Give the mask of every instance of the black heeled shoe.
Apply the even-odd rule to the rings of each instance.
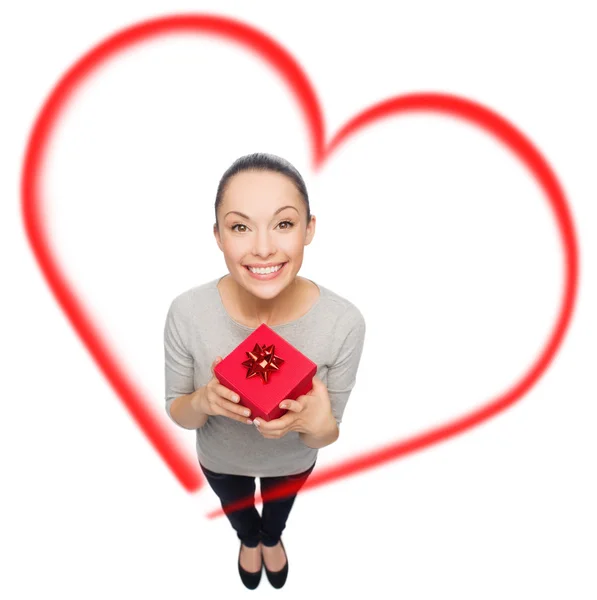
[[[265,560],[262,560],[262,564],[265,569],[267,577],[270,583],[274,588],[279,589],[283,587],[287,579],[289,567],[288,560],[288,556],[285,549],[284,544],[280,538],[280,542],[286,556],[286,563],[281,570],[277,571],[270,571],[265,564]]]
[[[242,549],[242,542],[239,550],[238,565],[238,569],[240,577],[244,585],[249,589],[255,589],[259,584],[261,579],[263,567],[263,557],[262,560],[262,568],[257,572],[250,572],[243,569],[240,563],[240,556]]]

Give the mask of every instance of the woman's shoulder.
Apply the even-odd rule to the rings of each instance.
[[[176,295],[171,302],[170,310],[182,315],[192,313],[196,313],[198,306],[203,310],[208,309],[212,306],[217,304],[217,283],[218,279],[214,279],[204,283],[194,286],[183,291]]]
[[[332,314],[336,316],[337,327],[341,329],[352,329],[358,326],[364,326],[365,320],[363,314],[357,306],[354,301],[343,295],[319,283],[316,283],[321,291],[321,312]]]

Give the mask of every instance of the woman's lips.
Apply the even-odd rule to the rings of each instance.
[[[267,274],[263,274],[255,273],[251,272],[247,265],[245,267],[251,277],[258,280],[264,281],[273,279],[277,277],[284,269],[287,262],[282,264],[282,266],[276,271],[272,273]]]

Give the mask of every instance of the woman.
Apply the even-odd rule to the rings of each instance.
[[[315,466],[318,449],[337,441],[344,408],[354,385],[364,343],[365,320],[354,304],[323,286],[297,275],[302,265],[304,248],[314,238],[316,219],[311,215],[307,191],[302,177],[290,163],[274,155],[259,153],[240,157],[223,175],[216,194],[214,234],[230,273],[176,296],[169,309],[164,332],[167,413],[179,426],[197,431],[196,446],[200,467],[223,507],[255,493],[255,478],[260,477],[261,494],[285,480],[294,480],[299,490]],[[247,409],[237,404],[233,392],[219,383],[213,372],[215,365],[264,322],[319,366],[310,393],[280,404],[289,410],[281,418],[266,422],[252,418]],[[254,590],[260,580],[263,565],[274,588],[285,584],[289,565],[281,535],[297,494],[285,498],[264,502],[261,516],[254,506],[226,514],[240,541],[238,568],[244,585]]]

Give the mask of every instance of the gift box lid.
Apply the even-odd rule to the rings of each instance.
[[[259,407],[267,413],[281,400],[290,396],[293,390],[308,376],[313,377],[317,370],[317,365],[291,344],[265,324],[261,324],[213,369],[221,384],[236,390],[255,406]]]

